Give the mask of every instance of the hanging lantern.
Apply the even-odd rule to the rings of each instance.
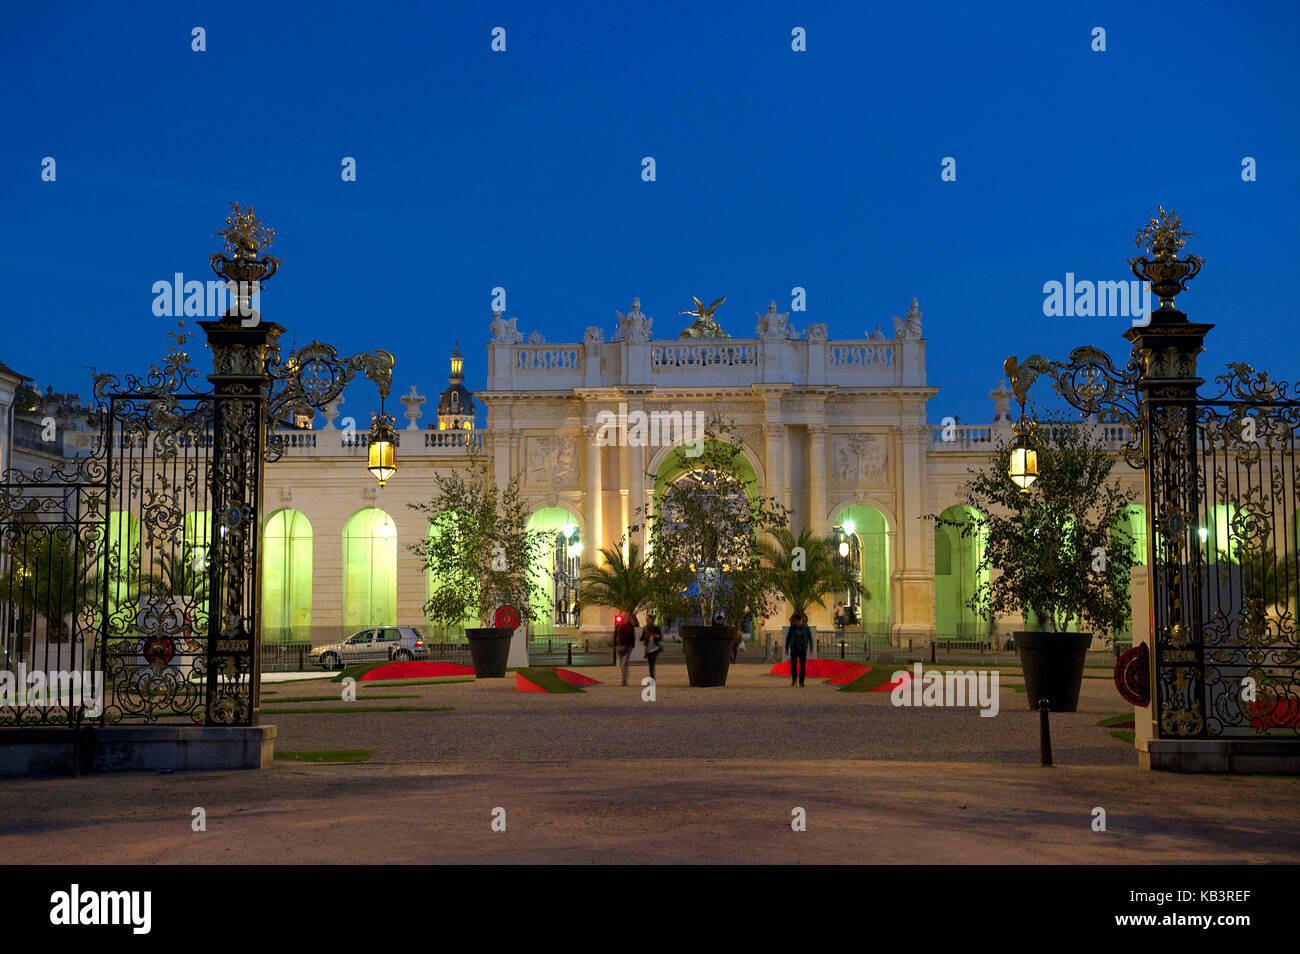
[[[1029,488],[1038,477],[1037,451],[1023,423],[1016,426],[1014,439],[1011,445],[1009,476],[1022,492],[1027,492]]]
[[[368,448],[368,469],[378,481],[380,487],[384,486],[386,482],[396,471],[396,450],[398,439],[393,427],[394,419],[391,415],[387,415],[381,412],[373,416]]]

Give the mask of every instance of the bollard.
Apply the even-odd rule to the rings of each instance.
[[[930,661],[933,665],[936,662],[937,639],[933,639],[929,642],[931,646]]]
[[[846,658],[845,653],[846,642],[843,640],[840,641],[841,655],[842,660]]]
[[[1045,698],[1039,701],[1040,721],[1040,765],[1052,767],[1052,758],[1049,719],[1049,700]]]
[[[301,646],[299,649],[299,658],[298,671],[304,671],[306,667],[305,664],[305,651]]]
[[[567,647],[567,666],[573,666],[573,661],[572,657],[573,653],[573,644],[570,640]]]

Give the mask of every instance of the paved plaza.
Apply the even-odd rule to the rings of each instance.
[[[1127,709],[1109,679],[1085,679],[1079,712],[1052,716],[1055,768],[1038,766],[1038,718],[1028,711],[1016,669],[1003,671],[1000,716],[982,719],[977,709],[894,708],[887,693],[845,693],[817,678],[800,689],[753,663],[734,667],[726,689],[688,689],[683,665],[662,666],[656,702],[642,702],[640,686],[619,687],[613,667],[582,668],[603,683],[566,696],[514,692],[514,678],[434,685],[362,684],[357,703],[276,701],[338,692],[337,684],[322,680],[268,684],[263,707],[450,706],[452,711],[272,714],[263,720],[278,727],[277,751],[370,750],[366,762],[321,764],[280,761],[262,772],[138,774],[11,780],[2,784],[7,808],[0,820],[0,852],[16,863],[542,863],[546,862],[1017,863],[1293,862],[1300,858],[1300,782],[1297,778],[1197,776],[1139,771],[1134,750],[1096,723]],[[190,830],[195,807],[206,810],[207,832]],[[807,831],[790,828],[795,808],[806,810]],[[1096,807],[1106,809],[1106,832],[1091,828]],[[505,808],[506,831],[491,830],[496,808]]]

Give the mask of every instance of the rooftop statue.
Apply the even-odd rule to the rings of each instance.
[[[494,312],[490,328],[493,336],[491,342],[499,344],[517,344],[523,342],[523,335],[517,330],[517,318],[504,319],[502,313]]]
[[[895,339],[906,338],[919,338],[923,336],[921,323],[922,313],[919,309],[918,300],[914,297],[908,312],[904,317],[893,316]]]
[[[726,300],[726,295],[718,299],[706,308],[701,301],[693,296],[696,306],[695,311],[682,311],[682,315],[694,316],[696,320],[686,329],[681,332],[679,338],[730,338],[729,334],[723,331],[717,321],[713,320],[713,315],[717,308]]]
[[[783,339],[789,337],[793,329],[788,324],[789,313],[777,313],[776,304],[773,299],[769,304],[767,313],[755,313],[759,320],[756,329],[758,337],[766,339]]]
[[[615,311],[618,321],[618,325],[615,336],[615,340],[626,340],[630,342],[642,342],[650,340],[653,318],[645,315],[641,309],[639,298],[634,298],[631,310],[627,315]]]

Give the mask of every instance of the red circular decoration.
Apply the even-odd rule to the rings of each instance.
[[[165,665],[171,662],[175,655],[175,647],[172,639],[164,636],[155,636],[146,640],[143,653],[147,661],[152,664],[158,663]]]
[[[1133,647],[1121,655],[1115,664],[1114,679],[1117,688],[1123,698],[1138,707],[1146,707],[1149,703],[1149,655],[1147,647],[1145,643]]]
[[[520,613],[512,606],[503,606],[497,610],[494,619],[494,624],[496,627],[514,629],[518,627],[520,623]]]

